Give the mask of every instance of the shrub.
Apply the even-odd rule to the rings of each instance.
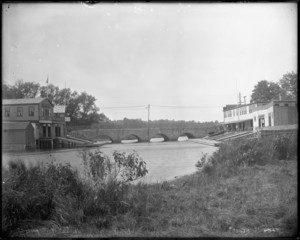
[[[281,160],[282,159],[289,159],[294,157],[297,156],[297,136],[295,135],[287,136],[289,135],[279,135],[278,137],[277,135],[273,141],[274,153],[274,157],[275,157]]]
[[[208,153],[202,153],[202,155],[201,159],[197,161],[196,165],[195,165],[198,170],[201,170],[208,162]]]
[[[200,160],[196,164],[196,168],[206,175],[215,175],[221,177],[228,177],[236,174],[240,167],[254,166],[255,164],[264,165],[268,162],[272,161],[272,158],[274,150],[268,139],[262,139],[255,138],[251,139],[241,139],[237,140],[227,143],[222,144],[219,148],[218,151],[214,152],[212,156],[208,157],[205,153]]]
[[[45,166],[41,164],[34,166],[31,165],[27,166],[22,160],[17,160],[8,162],[8,175],[6,180],[2,185],[3,189],[2,196],[2,210],[4,218],[2,220],[2,229],[8,234],[12,233],[18,228],[28,228],[49,223],[57,225],[77,223],[77,218],[73,215],[79,207],[78,204],[84,193],[84,186],[80,181],[76,170],[72,169],[70,165],[55,164],[53,161]]]
[[[290,141],[288,137],[286,136],[278,136],[274,139],[273,144],[275,152],[275,156],[280,159],[287,159],[288,155],[288,147],[290,143]]]
[[[128,154],[115,151],[113,154],[114,162],[110,161],[110,159],[100,151],[90,152],[92,151],[81,151],[80,154],[82,156],[84,169],[84,174],[83,178],[88,187],[87,188],[88,193],[84,201],[84,215],[93,219],[95,225],[100,228],[109,226],[112,216],[118,213],[125,213],[128,209],[128,204],[122,200],[128,192],[128,183],[129,183],[142,177],[147,174],[146,163],[139,156],[136,152]]]

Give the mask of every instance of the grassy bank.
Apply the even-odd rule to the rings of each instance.
[[[202,237],[217,236],[240,237],[277,236],[293,236],[297,230],[297,139],[278,138],[270,140],[244,140],[221,146],[218,151],[209,158],[205,156],[196,163],[199,172],[172,181],[154,184],[132,184],[132,180],[144,174],[142,167],[139,172],[134,170],[142,162],[137,155],[132,156],[124,154],[117,155],[121,169],[109,164],[106,158],[100,154],[96,157],[86,154],[82,156],[86,167],[86,176],[80,176],[77,171],[68,166],[51,164],[47,166],[26,167],[19,162],[3,172],[4,179],[2,204],[3,212],[2,228],[7,235],[33,237],[138,237]]]

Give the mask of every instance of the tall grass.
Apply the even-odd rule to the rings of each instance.
[[[128,203],[123,201],[124,196],[128,190],[128,184],[132,181],[144,176],[147,173],[146,164],[136,153],[129,154],[114,152],[114,162],[111,162],[101,151],[94,152],[81,151],[84,168],[84,175],[80,175],[78,171],[70,166],[70,164],[57,164],[55,160],[44,165],[27,165],[21,160],[10,161],[7,168],[2,171],[4,176],[3,182],[2,209],[3,214],[2,223],[2,229],[8,236],[18,229],[23,229],[46,225],[50,227],[74,225],[78,226],[85,222],[90,223],[100,229],[110,226],[111,220],[114,215],[128,211]]]
[[[173,181],[151,184],[140,183],[131,185],[131,182],[147,174],[146,163],[135,153],[130,154],[115,152],[112,161],[99,151],[94,152],[84,151],[80,153],[83,161],[84,173],[80,174],[69,165],[58,164],[54,161],[46,165],[27,166],[20,160],[10,162],[7,169],[3,169],[2,228],[9,235],[22,229],[39,228],[45,226],[50,229],[55,228],[58,233],[63,226],[72,227],[78,230],[68,235],[72,237],[98,236],[102,237],[121,236],[181,237],[244,236],[255,237],[265,235],[264,229],[280,229],[272,236],[292,236],[297,230],[297,162],[288,160],[297,158],[297,140],[283,136],[272,139],[245,139],[222,145],[210,158],[206,154],[196,163],[197,173]]]

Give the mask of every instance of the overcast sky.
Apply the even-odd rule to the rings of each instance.
[[[219,4],[181,3],[151,4],[147,3],[99,4],[92,6],[80,3],[58,4],[3,4],[3,43],[2,48],[3,80],[12,85],[19,79],[36,82],[46,86],[47,73],[49,77],[49,82],[61,88],[67,87],[80,92],[85,91],[97,98],[97,105],[103,113],[112,120],[127,118],[148,119],[146,106],[150,104],[150,120],[158,119],[208,121],[223,121],[222,106],[237,103],[237,93],[241,92],[248,102],[254,86],[259,80],[278,81],[286,72],[297,71],[297,3],[279,3],[249,4],[243,3]],[[133,106],[137,108],[124,108]]]

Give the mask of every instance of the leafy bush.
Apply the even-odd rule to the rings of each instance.
[[[201,159],[196,163],[196,168],[205,174],[226,177],[233,176],[231,175],[236,174],[240,167],[252,166],[256,164],[260,165],[264,165],[272,160],[273,152],[274,150],[268,140],[264,139],[252,138],[254,139],[241,139],[237,140],[227,143],[222,144],[217,151],[212,154],[209,158],[207,154],[203,155]]]
[[[136,152],[129,154],[114,152],[114,163],[100,151],[93,152],[81,151],[84,169],[83,176],[79,175],[78,171],[74,169],[68,164],[57,164],[55,160],[44,165],[27,166],[22,160],[10,161],[7,168],[2,171],[6,175],[2,184],[3,191],[2,200],[2,230],[8,235],[13,233],[19,228],[30,228],[39,225],[57,226],[68,225],[76,225],[80,224],[84,221],[88,221],[99,228],[107,227],[110,225],[112,216],[118,213],[124,213],[128,210],[129,204],[123,201],[128,193],[129,183],[142,177],[147,174],[146,163],[140,158]]]
[[[84,186],[81,184],[76,170],[72,169],[70,165],[55,164],[54,162],[48,163],[47,166],[41,164],[34,166],[30,165],[28,166],[20,159],[15,161],[10,161],[6,170],[8,174],[6,181],[2,185],[3,189],[2,202],[2,209],[4,218],[2,222],[2,228],[9,233],[20,227],[30,227],[47,223],[53,223],[57,225],[73,223],[77,220],[72,214],[78,207],[78,203],[83,194]]]
[[[277,136],[274,141],[274,147],[275,153],[279,159],[286,159],[288,155],[289,138],[285,136]]]
[[[100,151],[91,152],[89,151],[80,151],[83,160],[84,172],[83,180],[87,183],[89,193],[85,199],[84,209],[84,215],[94,218],[95,225],[100,228],[109,226],[111,217],[119,213],[125,213],[128,209],[128,204],[122,200],[128,191],[128,184],[127,184],[144,176],[147,174],[146,163],[139,156],[136,152],[128,154],[115,151],[113,154],[114,162],[110,161],[110,159]],[[95,217],[99,218],[95,221]]]
[[[273,141],[274,153],[274,157],[275,157],[279,159],[289,159],[297,155],[297,136],[295,135],[287,136],[289,135],[280,135],[276,137],[275,138]]]

